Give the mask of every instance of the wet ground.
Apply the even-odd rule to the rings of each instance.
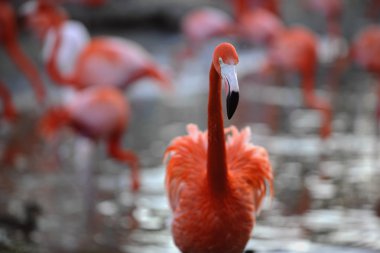
[[[184,134],[187,123],[197,123],[201,129],[205,129],[210,50],[218,41],[207,44],[198,58],[187,61],[181,68],[171,60],[182,41],[179,34],[154,30],[107,30],[107,32],[136,40],[148,49],[165,68],[172,71],[176,89],[171,93],[163,92],[150,80],[141,80],[124,93],[132,107],[132,118],[124,139],[124,146],[136,151],[141,160],[142,172],[142,190],[134,195],[129,189],[129,169],[106,157],[102,142],[96,145],[67,131],[62,132],[56,141],[46,142],[38,136],[36,125],[42,110],[37,107],[22,78],[8,64],[1,69],[9,70],[6,81],[12,83],[16,102],[21,114],[18,120],[12,125],[2,121],[0,127],[0,150],[3,158],[0,167],[0,213],[10,213],[18,217],[23,217],[23,205],[30,201],[38,203],[42,210],[38,220],[38,228],[32,235],[32,243],[25,242],[15,233],[0,229],[0,252],[92,252],[165,253],[178,252],[173,243],[170,232],[170,214],[164,190],[164,168],[162,161],[165,148],[173,137]],[[374,207],[379,197],[378,192],[380,180],[378,143],[375,133],[374,111],[376,100],[373,91],[376,82],[368,74],[353,67],[346,72],[343,79],[339,96],[334,97],[334,133],[329,140],[321,141],[318,135],[319,113],[303,107],[297,78],[290,77],[285,79],[286,85],[276,85],[249,75],[249,68],[255,69],[260,63],[264,53],[239,44],[238,49],[241,59],[237,70],[240,82],[241,102],[233,120],[225,123],[240,128],[247,126],[252,128],[253,142],[268,149],[275,174],[275,199],[267,201],[254,230],[254,234],[247,246],[247,252],[325,253],[332,252],[368,253],[380,251],[380,220],[375,216]],[[328,98],[323,71],[323,66],[318,77],[318,91]],[[57,103],[61,91],[51,84],[49,88],[50,103]],[[278,116],[274,121],[270,114],[274,110]],[[37,47],[32,43],[32,52],[37,55]],[[92,31],[97,35],[105,31]]]

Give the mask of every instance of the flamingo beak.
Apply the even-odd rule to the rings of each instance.
[[[226,91],[227,95],[226,100],[227,115],[228,119],[231,119],[238,105],[239,99],[239,89],[237,76],[236,72],[235,65],[225,64],[221,64],[221,75],[226,85]]]

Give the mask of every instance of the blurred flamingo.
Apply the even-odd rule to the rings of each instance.
[[[280,11],[279,4],[278,0],[231,0],[233,6],[236,19],[238,20],[242,13],[246,12],[248,10],[264,9],[268,11],[277,16],[280,16]]]
[[[234,23],[233,19],[230,15],[223,11],[219,9],[211,7],[200,7],[202,8],[195,9],[191,11],[185,16],[181,22],[181,29],[186,41],[186,45],[184,49],[178,55],[180,59],[183,59],[190,56],[190,57],[194,56],[196,52],[200,50],[201,46],[211,39],[217,37],[225,36],[233,33],[234,29]]]
[[[333,95],[336,95],[341,76],[346,66],[348,49],[348,44],[342,34],[341,22],[344,5],[344,1],[340,0],[308,0],[308,7],[326,17],[327,27],[326,35],[321,37],[318,48],[318,53],[319,61],[325,64],[330,64],[329,71],[327,75],[327,82]]]
[[[79,89],[91,86],[106,85],[110,85],[121,88],[124,88],[134,81],[144,77],[150,77],[158,81],[160,85],[166,88],[171,86],[170,78],[167,73],[160,69],[149,54],[149,53],[136,43],[128,40],[114,37],[98,37],[90,40],[85,28],[77,22],[68,21],[65,12],[53,3],[39,2],[26,8],[25,13],[27,15],[29,24],[36,33],[40,34],[47,44],[46,63],[47,70],[51,78],[59,84],[70,86]]]
[[[267,10],[261,8],[256,9],[252,10],[247,9],[239,15],[239,20],[237,25],[238,33],[240,37],[255,45],[259,45],[270,46],[270,45],[278,34],[281,33],[284,28],[284,24],[280,18]]]
[[[309,0],[308,3],[310,8],[317,12],[321,14],[326,18],[327,22],[327,28],[328,34],[337,36],[338,34],[340,37],[341,31],[341,25],[340,25],[343,9],[343,1],[341,0]]]
[[[131,150],[126,150],[121,147],[123,134],[125,129],[129,122],[130,112],[130,108],[124,97],[118,90],[112,87],[92,87],[77,93],[73,99],[67,104],[49,109],[40,121],[40,128],[41,132],[46,138],[50,138],[56,134],[60,129],[66,126],[71,128],[81,135],[95,142],[102,140],[106,141],[107,145],[107,151],[109,156],[117,160],[130,166],[132,174],[132,190],[137,190],[140,186],[138,172],[139,169],[138,158]]]
[[[331,124],[332,110],[329,102],[315,94],[315,73],[317,65],[317,41],[312,31],[304,27],[295,26],[285,30],[276,37],[270,50],[268,62],[264,68],[264,71],[268,71],[274,67],[276,67],[285,71],[296,72],[301,76],[302,93],[305,105],[315,109],[320,110],[323,118],[320,130],[320,136],[323,138],[327,138],[331,133]]]
[[[231,3],[234,10],[234,18],[225,12],[221,10],[211,7],[204,7],[196,9],[188,13],[182,21],[181,27],[187,43],[186,48],[178,55],[182,58],[194,55],[204,43],[213,38],[218,37],[234,35],[243,35],[249,31],[257,35],[261,32],[271,30],[273,31],[273,27],[279,25],[273,19],[278,19],[278,17],[272,18],[272,16],[279,14],[277,0],[232,0]],[[254,12],[259,9],[264,11],[257,13],[257,19],[250,21],[252,18],[245,13]],[[257,27],[261,28],[259,31],[255,31],[256,22],[262,18],[266,19],[259,24],[268,23],[265,27],[261,25]],[[245,31],[241,34],[240,33],[239,25],[243,27]]]
[[[36,68],[24,53],[21,48],[17,40],[17,26],[15,21],[16,19],[15,14],[11,5],[8,1],[2,0],[0,2],[0,42],[9,56],[17,66],[25,75],[29,81],[33,88],[37,99],[40,102],[42,102],[45,96],[45,92],[44,88],[43,83]],[[1,96],[5,105],[5,113],[6,117],[10,119],[15,116],[15,108],[11,100],[10,94],[5,85],[1,82]]]
[[[380,61],[378,57],[380,53],[380,25],[371,25],[364,28],[357,34],[355,38],[352,46],[351,53],[353,58],[359,66],[373,74],[377,80],[377,95],[376,118],[376,131],[380,131],[379,130],[378,126],[380,118],[380,86],[379,82],[380,78]]]
[[[175,138],[165,152],[165,157],[169,157],[166,173],[166,186],[171,208],[174,213],[172,228],[175,243],[182,252],[192,253],[201,252],[220,252],[241,253],[249,239],[255,220],[255,215],[259,210],[266,192],[266,181],[269,185],[272,193],[272,183],[273,177],[268,155],[265,149],[250,143],[250,129],[246,128],[240,132],[233,126],[223,130],[223,121],[221,99],[221,88],[223,82],[227,90],[227,115],[229,119],[233,116],[238,103],[239,92],[235,66],[238,62],[238,56],[233,46],[228,43],[222,43],[216,47],[212,59],[210,73],[208,115],[208,132],[201,132],[196,125],[189,124],[187,128],[189,135]],[[224,134],[229,134],[226,142]]]

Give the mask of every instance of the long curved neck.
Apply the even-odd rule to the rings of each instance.
[[[64,24],[62,22],[62,24],[55,26],[54,26],[50,29],[54,29],[55,37],[53,47],[46,64],[47,70],[51,79],[59,85],[64,85],[75,86],[74,82],[72,77],[66,76],[59,70],[58,63],[59,51],[62,45],[62,35],[60,29],[60,25]]]
[[[208,112],[208,149],[207,153],[208,157],[207,162],[207,177],[211,190],[217,193],[222,193],[226,189],[227,179],[227,168],[226,153],[224,133],[221,98],[221,78],[212,64],[211,63],[210,74]]]
[[[7,53],[20,70],[24,73],[31,84],[35,92],[37,97],[40,101],[43,99],[45,91],[42,80],[39,74],[37,69],[32,62],[25,54],[21,48],[17,40],[17,26],[15,20],[15,16],[13,10],[9,4],[5,2],[0,2],[0,28],[2,25],[3,33],[3,38],[1,38],[1,33],[0,36],[0,40],[3,39],[2,44],[4,47]]]

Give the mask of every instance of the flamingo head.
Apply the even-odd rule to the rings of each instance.
[[[60,7],[51,1],[43,0],[36,1],[32,0],[27,2],[21,6],[21,12],[26,21],[27,26],[40,38],[43,39],[47,33],[50,28],[59,26],[63,21],[67,20],[68,17],[66,12]]]
[[[228,119],[231,119],[237,107],[239,99],[239,89],[237,76],[235,66],[239,63],[238,55],[233,45],[229,43],[221,43],[215,48],[213,56],[213,65],[215,69],[218,73],[221,78],[225,88],[227,96],[226,97],[226,101],[227,115]]]

